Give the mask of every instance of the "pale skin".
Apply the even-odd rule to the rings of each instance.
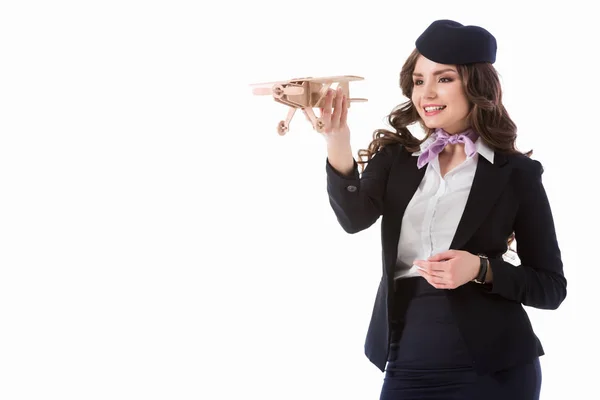
[[[416,64],[413,76],[413,93],[411,99],[427,128],[442,128],[450,134],[458,134],[469,128],[469,103],[464,91],[457,69],[452,65],[439,64],[420,56]],[[352,171],[354,161],[350,144],[350,130],[347,123],[348,101],[339,90],[334,97],[334,90],[328,90],[325,105],[321,110],[321,118],[326,122],[323,134],[327,143],[328,159],[333,168],[342,174],[349,175]],[[476,278],[480,267],[479,257],[464,250],[449,250],[434,255],[426,260],[415,260],[414,264],[419,268],[418,273],[433,286],[439,289],[454,289]],[[448,144],[438,157],[442,177],[466,160],[464,144]],[[424,105],[435,105],[446,106],[442,111],[434,115],[426,115]],[[493,274],[488,262],[488,267],[485,282],[490,284],[493,280]]]

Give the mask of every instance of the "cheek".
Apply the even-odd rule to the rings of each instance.
[[[466,98],[463,98],[461,102],[461,114],[463,114],[466,116],[469,112],[469,104]]]
[[[454,110],[459,113],[463,114],[464,113],[468,113],[469,106],[468,101],[466,97],[460,88],[456,88],[457,90],[448,91],[447,95],[451,100],[454,106]]]
[[[411,100],[414,106],[420,114],[421,112],[421,110],[419,104],[419,95],[417,95],[414,91],[411,97]]]

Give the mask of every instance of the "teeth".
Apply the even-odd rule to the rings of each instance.
[[[434,111],[442,110],[447,106],[439,106],[437,107],[425,107],[425,111],[429,112]]]

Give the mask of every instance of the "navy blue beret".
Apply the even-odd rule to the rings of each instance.
[[[436,20],[416,39],[416,48],[425,57],[435,62],[443,64],[465,64],[483,62],[495,63],[497,45],[496,40],[492,34],[483,28],[476,26],[466,26],[451,20]]]

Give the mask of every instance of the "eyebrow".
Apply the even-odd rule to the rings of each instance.
[[[453,72],[457,73],[457,71],[453,69],[449,68],[447,69],[439,70],[434,72],[433,74],[434,76],[439,75],[446,72]],[[413,73],[413,77],[414,76],[422,77],[423,75],[420,73]]]

